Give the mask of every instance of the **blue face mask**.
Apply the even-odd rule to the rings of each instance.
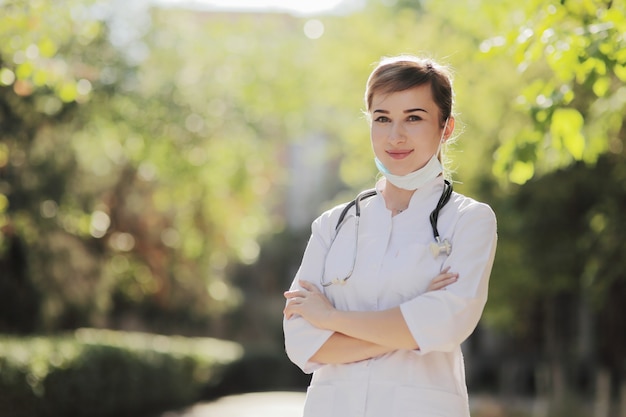
[[[378,158],[375,158],[375,162],[378,169],[389,182],[399,188],[407,190],[415,190],[421,187],[438,176],[443,172],[443,168],[438,158],[439,153],[448,122],[447,118],[440,140],[438,148],[426,165],[419,169],[406,175],[401,176],[392,174],[389,171]]]

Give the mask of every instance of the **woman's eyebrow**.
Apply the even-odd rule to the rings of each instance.
[[[407,109],[402,112],[406,114],[416,112],[420,112],[428,113],[428,111],[424,109],[420,108],[414,108],[410,109]],[[391,113],[387,110],[381,109],[377,109],[372,112],[374,113],[380,113],[387,114]]]
[[[404,113],[420,112],[428,113],[425,109],[419,108],[412,108],[414,109],[410,109],[404,110]]]

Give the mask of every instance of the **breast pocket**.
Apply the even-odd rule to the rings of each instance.
[[[389,271],[388,279],[392,294],[393,294],[402,301],[413,298],[418,295],[426,291],[432,279],[439,274],[442,266],[442,261],[433,257],[427,244],[414,243],[405,246],[389,254],[386,260],[388,264],[385,269]]]
[[[443,391],[410,387],[400,387],[396,389],[392,410],[391,417],[415,417],[419,416],[428,417],[469,417],[469,406],[467,401],[464,397],[451,393]]]

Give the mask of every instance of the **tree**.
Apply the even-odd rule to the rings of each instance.
[[[49,329],[106,324],[111,310],[143,309],[144,314],[169,314],[202,322],[238,304],[237,291],[229,285],[223,268],[233,259],[251,263],[259,253],[255,239],[273,221],[256,199],[268,192],[272,142],[255,141],[259,133],[271,137],[274,128],[241,102],[251,96],[230,96],[231,89],[199,91],[190,76],[205,68],[228,75],[229,67],[215,68],[195,57],[196,42],[179,56],[187,65],[181,70],[176,60],[154,60],[159,47],[151,45],[147,14],[133,14],[132,26],[103,5],[68,1],[63,8],[40,2],[15,2],[4,5],[0,55],[2,88],[2,165],[0,256],[5,278],[30,282],[42,294],[39,328]],[[6,312],[3,329],[13,330],[15,312]],[[155,43],[163,40],[174,32],[153,30]],[[24,262],[15,266],[13,252],[23,246]],[[209,107],[204,104],[201,93],[213,97]],[[235,117],[224,118],[224,112],[235,112]],[[176,53],[177,43],[166,50]]]
[[[516,29],[486,40],[480,47],[487,55],[502,54],[512,57],[518,66],[518,75],[529,81],[517,100],[519,112],[526,115],[527,124],[504,135],[495,154],[494,173],[508,189],[497,206],[506,207],[509,214],[501,229],[501,243],[494,275],[504,277],[503,281],[494,280],[492,295],[497,295],[492,312],[499,310],[508,316],[517,349],[535,355],[537,364],[545,362],[551,371],[546,372],[552,395],[558,396],[570,390],[591,389],[596,372],[611,368],[614,380],[623,383],[625,370],[617,352],[625,348],[618,322],[610,316],[621,309],[615,300],[624,294],[623,266],[624,245],[618,242],[624,226],[619,207],[623,207],[624,173],[624,88],[626,61],[624,33],[626,29],[625,6],[622,1],[565,1],[557,2],[528,1],[524,12],[501,20]],[[518,188],[510,183],[525,184]]]
[[[626,4],[609,0],[585,0],[581,1],[527,1],[523,17],[519,18],[517,13],[504,23],[516,28],[503,35],[486,40],[481,47],[487,54],[502,53],[510,54],[517,64],[519,73],[527,77],[529,85],[521,91],[517,101],[521,111],[530,116],[531,125],[503,141],[497,151],[494,172],[498,177],[522,184],[533,176],[566,166],[575,161],[583,161],[592,165],[602,153],[622,154],[624,145],[624,113],[623,84],[626,80],[626,41],[622,35],[626,30]]]
[[[91,90],[90,67],[75,55],[81,48],[81,44],[98,43],[102,26],[91,19],[80,20],[80,8],[73,9],[78,13],[72,16],[62,7],[57,8],[42,2],[15,1],[3,4],[0,35],[0,121],[2,134],[0,144],[0,262],[4,287],[22,290],[2,292],[3,306],[14,306],[3,312],[0,327],[5,330],[33,330],[40,325],[39,319],[55,312],[55,303],[39,304],[40,298],[47,300],[42,287],[32,280],[33,273],[43,266],[50,266],[55,247],[51,245],[53,232],[59,229],[49,220],[57,214],[58,202],[67,191],[67,178],[75,172],[75,160],[68,146],[57,146],[59,138],[67,134],[67,128],[76,112],[78,103],[87,101]],[[68,239],[53,239],[57,248],[77,242],[65,235]],[[83,278],[89,279],[91,265],[85,265]],[[77,8],[79,3],[67,1],[66,6]],[[56,158],[47,158],[54,152]]]

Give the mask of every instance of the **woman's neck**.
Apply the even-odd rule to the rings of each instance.
[[[392,212],[392,216],[400,213],[408,208],[411,198],[416,190],[408,190],[400,188],[390,183],[390,182],[386,180],[383,182],[382,193],[385,202],[386,208]]]

